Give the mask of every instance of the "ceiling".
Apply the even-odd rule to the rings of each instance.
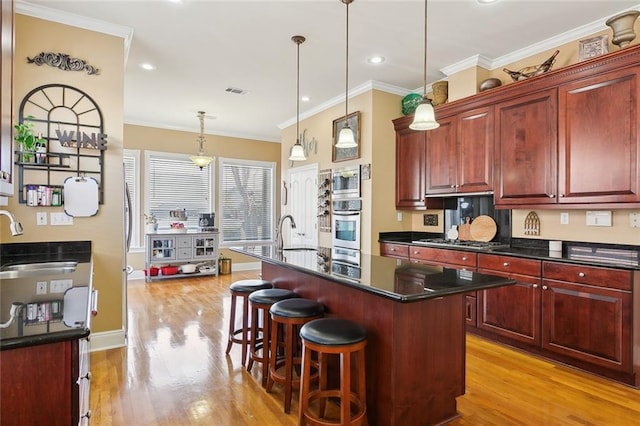
[[[339,0],[291,0],[287,1],[247,0],[183,0],[179,2],[164,0],[66,0],[16,0],[16,12],[125,37],[127,50],[124,97],[124,122],[130,124],[199,132],[198,110],[206,111],[205,133],[241,137],[280,142],[280,128],[296,123],[296,46],[290,37],[300,34],[308,39],[300,47],[300,95],[310,96],[310,101],[300,103],[300,119],[345,100],[345,36],[346,6]],[[428,84],[444,78],[446,74],[478,64],[489,69],[495,69],[566,42],[578,40],[598,31],[608,29],[604,23],[607,18],[620,12],[639,7],[638,0],[500,0],[492,4],[480,4],[475,0],[430,0],[428,12]],[[423,84],[424,26],[424,2],[420,0],[355,0],[349,7],[349,90],[355,92],[374,87],[403,95],[411,91],[421,92]],[[386,61],[373,66],[366,61],[371,55],[383,55]],[[87,60],[87,52],[75,52],[72,45],[63,52]],[[157,69],[148,72],[139,67],[143,63],[152,63]],[[226,92],[228,88],[246,90],[242,95]],[[53,52],[61,46],[50,46]]]

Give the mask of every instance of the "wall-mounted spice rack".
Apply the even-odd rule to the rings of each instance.
[[[331,196],[332,184],[331,180],[332,176],[331,169],[328,169],[319,171],[318,178],[318,229],[322,232],[331,232]]]

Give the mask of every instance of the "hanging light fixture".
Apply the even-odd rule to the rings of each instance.
[[[198,154],[190,157],[191,161],[197,166],[201,169],[205,167],[213,161],[213,157],[207,156],[204,150],[204,144],[205,140],[204,135],[204,123],[205,111],[198,111],[198,115],[200,122],[200,134],[198,137],[199,149]]]
[[[414,114],[414,121],[408,126],[413,130],[424,131],[438,128],[441,125],[436,121],[433,106],[430,99],[426,96],[427,76],[427,5],[428,1],[425,0],[425,6],[424,11],[425,15],[424,20],[424,65],[423,98],[421,102],[418,106]]]
[[[296,122],[296,142],[290,151],[289,161],[304,161],[307,159],[304,152],[304,149],[300,142],[299,135],[299,121],[300,99],[299,89],[300,83],[300,45],[306,40],[304,36],[296,35],[291,38],[293,42],[297,44],[297,86],[296,97],[297,101]]]
[[[349,22],[349,4],[355,0],[339,0],[346,5],[346,48],[345,85],[345,122],[344,126],[339,133],[338,139],[336,144],[336,148],[353,148],[357,146],[352,129],[350,128],[347,120],[348,112],[348,58]]]

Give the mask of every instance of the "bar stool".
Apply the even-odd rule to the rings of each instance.
[[[324,306],[317,301],[301,298],[283,300],[275,303],[269,308],[272,322],[271,329],[271,355],[269,361],[269,374],[266,388],[267,392],[271,391],[274,382],[283,385],[285,390],[284,403],[284,412],[289,414],[291,403],[292,390],[294,386],[299,387],[300,379],[293,380],[293,371],[295,366],[299,366],[301,362],[298,349],[299,345],[298,332],[299,327],[308,322],[322,317],[324,313]],[[278,349],[284,344],[284,358],[277,359]],[[284,375],[278,372],[278,368],[284,368]]]
[[[240,280],[233,283],[229,287],[231,295],[230,317],[229,326],[228,343],[225,354],[229,354],[233,343],[239,343],[242,347],[242,365],[245,366],[247,355],[247,351],[249,344],[248,332],[249,308],[248,297],[252,292],[273,287],[271,282],[259,279],[250,279],[246,280]],[[242,298],[243,304],[243,311],[242,328],[235,329],[237,297]],[[241,333],[241,337],[235,337]]]
[[[270,306],[279,301],[299,297],[296,293],[290,290],[273,288],[255,291],[249,295],[249,300],[251,308],[251,327],[247,371],[251,371],[254,361],[262,363],[262,387],[266,387],[268,375],[269,358],[270,346],[269,348],[271,321],[269,313]]]
[[[300,331],[303,347],[302,369],[300,390],[299,425],[343,425],[366,424],[365,349],[367,338],[366,329],[354,322],[338,318],[322,318],[304,324]],[[340,388],[327,388],[327,354],[338,354],[340,358]],[[326,400],[330,397],[339,397],[340,420],[325,419]],[[319,386],[317,390],[310,391],[311,362],[312,352],[316,352],[318,356],[319,380]],[[355,353],[357,373],[355,391],[352,390],[351,361],[351,355]],[[319,398],[319,408],[317,417],[310,409],[310,403]]]

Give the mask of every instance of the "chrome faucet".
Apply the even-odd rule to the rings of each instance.
[[[291,223],[291,227],[292,229],[296,229],[296,224],[294,219],[292,215],[288,214],[284,216],[283,216],[279,219],[278,224],[276,229],[276,233],[275,237],[278,251],[282,251],[283,250],[283,246],[282,227],[285,219],[290,219]]]
[[[10,228],[12,236],[22,235],[23,231],[23,228],[20,222],[15,219],[14,215],[10,212],[6,210],[0,210],[0,215],[4,215],[10,218]]]

